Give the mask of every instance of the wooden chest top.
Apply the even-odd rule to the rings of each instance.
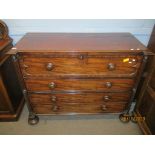
[[[28,33],[17,43],[16,47],[19,52],[26,51],[46,51],[64,51],[68,52],[89,51],[98,51],[102,52],[109,51],[107,52],[121,51],[126,52],[124,51],[138,53],[143,51],[147,51],[147,48],[135,38],[132,34],[128,33]]]

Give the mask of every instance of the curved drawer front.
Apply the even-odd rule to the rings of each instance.
[[[140,56],[123,56],[119,57],[113,56],[99,57],[88,57],[81,59],[78,57],[49,57],[51,58],[43,57],[38,57],[40,58],[29,56],[23,56],[20,62],[22,70],[24,76],[94,76],[115,77],[121,76],[126,77],[130,77],[135,76],[139,67],[140,66],[142,57]]]
[[[114,79],[106,78],[104,79],[97,79],[99,80],[93,79],[45,79],[41,80],[37,79],[25,79],[26,86],[28,91],[67,91],[77,90],[84,91],[131,91],[132,88],[134,84],[134,80],[132,79]]]

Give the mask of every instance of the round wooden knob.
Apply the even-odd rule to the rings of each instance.
[[[57,109],[59,109],[57,105],[53,105],[52,110],[55,112],[59,110]]]
[[[108,68],[109,71],[115,70],[116,65],[112,63],[109,63],[107,68]]]
[[[46,66],[46,68],[49,72],[50,71],[53,69],[54,65],[52,63],[48,63]]]
[[[101,108],[104,112],[105,111],[107,110],[107,106],[106,105],[102,105]]]
[[[57,85],[53,82],[50,82],[52,83],[48,83],[50,84],[48,85],[50,89],[54,89],[56,86]]]
[[[57,99],[56,96],[52,96],[51,99],[52,102],[56,102]]]
[[[106,102],[110,100],[110,96],[106,95],[105,97],[104,95],[104,101]]]
[[[84,58],[84,55],[80,55],[79,58],[81,60],[85,59]]]
[[[112,87],[112,83],[110,82],[106,82],[105,85],[107,88],[111,88]]]

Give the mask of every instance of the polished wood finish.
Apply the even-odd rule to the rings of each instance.
[[[58,115],[87,114],[121,113],[129,110],[132,101],[142,72],[143,71],[145,56],[151,53],[139,41],[129,33],[103,33],[99,34],[91,33],[29,33],[25,35],[9,53],[14,55],[18,60],[19,69],[18,70],[22,80],[23,91],[30,113],[28,123],[33,124],[38,123],[38,115]]]
[[[55,102],[57,102],[59,104],[77,104],[81,105],[86,104],[99,104],[111,102],[125,102],[127,103],[130,97],[130,94],[128,93],[86,93],[80,94],[82,93],[77,94],[73,93],[67,94],[65,93],[59,94],[55,93],[57,94],[29,94],[29,98],[31,102],[31,104],[36,105],[36,104],[41,105],[52,104],[54,101],[51,99],[54,97],[56,98]],[[108,95],[109,100],[106,100],[106,98]]]
[[[137,105],[135,109],[135,115],[142,117],[145,117],[145,120],[141,121],[138,121],[140,128],[143,132],[145,134],[155,134],[155,55],[151,56],[153,57],[150,57],[149,61],[146,66],[144,76],[141,82],[141,86],[139,88],[139,94],[137,94],[138,98],[137,101]],[[155,25],[149,42],[148,47],[151,51],[155,53]]]
[[[31,92],[40,91],[45,91],[49,92],[54,91],[72,91],[76,90],[91,91],[102,91],[102,92],[106,91],[110,92],[111,91],[132,91],[133,86],[135,82],[134,83],[134,79],[126,79],[120,78],[116,79],[112,78],[98,79],[57,79],[53,78],[49,79],[35,79],[37,78],[31,79],[27,78],[26,80],[25,78],[25,82],[27,90]],[[53,87],[50,86],[52,85]]]
[[[0,29],[2,36],[1,34],[0,45],[0,121],[14,121],[18,119],[20,115],[24,102],[24,101],[21,88],[19,82],[15,66],[14,65],[14,61],[11,56],[6,54],[6,52],[12,48],[12,40],[8,35],[8,29],[4,22],[0,21]]]
[[[55,114],[67,115],[84,114],[98,114],[111,113],[115,113],[122,112],[125,108],[125,104],[120,103],[114,104],[116,103],[112,103],[108,104],[108,102],[105,107],[105,109],[104,110],[102,105],[79,105],[81,106],[77,105],[62,105],[58,106],[58,110],[54,111],[53,110],[53,106],[51,105],[38,106],[34,106],[33,109],[36,113],[37,114],[50,114],[57,115]]]
[[[27,52],[35,51],[37,52],[39,50],[43,52],[43,53],[48,50],[51,51],[62,52],[60,51],[73,52],[82,52],[87,51],[91,52],[96,51],[100,51],[104,52],[109,51],[113,52],[118,51],[123,51],[135,53],[135,52],[139,53],[139,51],[147,51],[147,48],[132,35],[129,33],[28,33],[17,43],[16,47],[22,52],[26,51]]]
[[[65,76],[63,75],[72,76],[93,76],[115,77],[119,76],[124,77],[131,77],[136,76],[138,70],[142,61],[142,56],[134,56],[130,55],[114,57],[112,55],[108,56],[93,57],[89,57],[85,56],[83,59],[80,59],[80,55],[75,57],[70,57],[64,58],[60,57],[54,58],[47,58],[42,56],[42,58],[39,58],[27,56],[24,55],[23,58],[21,55],[20,64],[21,62],[22,71],[24,76],[32,76],[30,77],[37,76]],[[49,64],[53,64],[51,65],[53,66],[51,70],[47,69],[47,68]],[[114,68],[111,70],[108,65],[114,65]],[[126,62],[123,61],[127,59],[128,61]]]

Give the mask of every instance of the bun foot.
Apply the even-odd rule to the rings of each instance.
[[[124,123],[128,123],[130,120],[130,115],[128,114],[120,114],[119,117],[120,121]]]
[[[36,116],[31,117],[33,116],[30,117],[29,115],[28,122],[29,125],[34,125],[38,124],[39,120],[39,118],[40,117]]]
[[[134,112],[132,114],[131,120],[133,123],[137,123],[138,122],[138,118]]]

